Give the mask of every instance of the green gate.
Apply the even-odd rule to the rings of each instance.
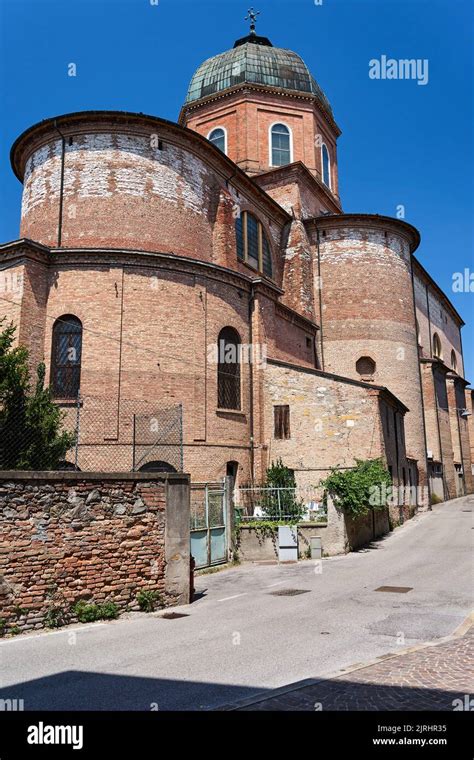
[[[191,554],[194,558],[196,569],[213,566],[227,562],[228,556],[226,514],[226,481],[219,483],[191,483],[191,521],[190,530]]]

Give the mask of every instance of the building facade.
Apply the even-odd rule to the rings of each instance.
[[[357,458],[384,458],[396,485],[421,486],[408,507],[428,507],[431,492],[443,500],[472,490],[471,457],[461,338],[462,318],[414,256],[420,238],[416,229],[402,220],[371,214],[343,214],[338,188],[337,140],[340,134],[329,102],[298,54],[277,47],[253,30],[230,50],[203,63],[194,74],[177,123],[142,114],[96,111],[74,113],[42,121],[24,132],[11,147],[12,168],[24,187],[19,239],[0,246],[0,264],[4,281],[1,313],[17,326],[17,340],[29,348],[32,367],[44,359],[55,398],[72,420],[78,414],[82,423],[76,465],[82,469],[181,469],[200,481],[231,475],[240,482],[261,481],[270,462],[280,456],[302,483],[315,485],[333,467],[351,467]],[[166,456],[166,434],[153,429],[153,421],[170,408],[180,408],[180,466]],[[143,453],[132,461],[129,450],[140,435]],[[136,432],[140,414],[151,427]]]

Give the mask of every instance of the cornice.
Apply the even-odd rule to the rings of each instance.
[[[49,118],[33,125],[23,132],[13,143],[10,153],[11,165],[16,177],[22,182],[27,158],[33,149],[50,142],[52,133],[56,139],[62,136],[67,137],[87,133],[93,124],[95,132],[107,132],[117,126],[137,135],[142,135],[144,126],[150,127],[159,133],[160,139],[176,146],[183,146],[207,164],[228,183],[243,193],[250,194],[256,205],[265,206],[267,215],[272,216],[283,224],[291,219],[290,215],[246,174],[242,169],[199,133],[171,121],[144,114],[124,111],[80,111]]]
[[[305,225],[309,228],[313,227],[317,229],[326,228],[337,228],[352,227],[380,229],[390,229],[405,238],[409,244],[411,254],[417,248],[420,242],[420,234],[416,228],[405,221],[391,217],[374,214],[363,214],[347,213],[349,214],[327,215],[304,220]]]
[[[334,206],[342,213],[342,208],[340,202],[339,197],[335,195],[326,187],[322,181],[309,170],[303,162],[299,161],[280,167],[277,167],[253,176],[254,181],[259,185],[261,179],[264,183],[278,180],[286,181],[294,179],[295,183],[300,182],[304,183],[311,192],[314,192],[316,186],[317,190],[323,193],[328,202]]]
[[[178,124],[184,124],[186,115],[193,111],[197,111],[211,103],[224,99],[239,93],[261,92],[276,95],[279,97],[306,101],[315,105],[320,114],[336,134],[336,139],[343,133],[333,118],[322,105],[316,95],[294,90],[283,90],[277,87],[272,87],[268,85],[249,83],[240,83],[234,86],[200,99],[186,103],[182,106],[178,120]]]

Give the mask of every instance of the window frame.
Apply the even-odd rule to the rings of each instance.
[[[242,413],[242,360],[241,362],[242,352],[241,348],[242,344],[241,336],[238,331],[230,325],[226,325],[220,329],[217,339],[217,410],[221,412]],[[221,361],[220,346],[221,340],[225,340],[225,336],[222,335],[226,332],[232,333],[236,342],[232,345],[237,345],[238,355],[237,362],[231,365],[236,366],[237,370],[235,374],[237,388],[235,390],[236,402],[236,406],[226,406],[221,403],[225,395],[222,385],[224,381],[222,367],[229,366]],[[231,344],[229,339],[228,344]]]
[[[433,357],[442,360],[443,358],[442,345],[440,337],[438,333],[434,331],[433,335],[432,342]]]
[[[227,137],[227,129],[223,126],[215,126],[209,132],[206,139],[215,147],[226,155],[227,155],[228,140]],[[211,141],[211,135],[218,130],[222,130],[224,137],[224,148],[223,152],[216,144]]]
[[[236,221],[240,220],[241,228],[241,236],[243,257],[239,257],[238,253],[240,246],[236,227],[236,238],[237,260],[240,261],[269,279],[273,279],[273,253],[269,238],[261,221],[251,211],[243,210],[240,214]],[[249,262],[248,249],[248,226],[247,219],[249,215],[257,222],[258,254],[258,268]],[[268,247],[270,262],[271,273],[266,272],[264,268],[264,238]]]
[[[324,185],[330,190],[332,190],[332,183],[331,172],[332,166],[331,157],[328,146],[324,143],[322,143],[321,148],[321,178]],[[324,149],[326,150],[328,161],[328,178],[329,182],[326,184],[324,177]]]
[[[457,358],[456,353],[454,349],[451,350],[450,362],[452,371],[457,373]]]
[[[273,406],[273,426],[274,424],[273,436],[275,440],[287,440],[291,439],[291,432],[290,409],[289,404],[277,404]]]
[[[81,319],[75,315],[69,313],[62,315],[55,320],[52,328],[51,339],[50,382],[53,399],[76,400],[80,392],[80,388],[82,368],[83,330],[83,325]],[[58,352],[61,335],[79,335],[79,357],[77,364],[61,364],[58,360]],[[74,383],[69,383],[73,389],[69,392],[64,393],[59,393],[58,372],[62,370],[69,370],[74,378]],[[69,332],[61,331],[61,326],[67,324],[68,321],[73,321],[79,329]]]
[[[289,165],[294,162],[293,145],[293,133],[291,127],[283,121],[279,120],[270,124],[269,129],[269,166],[273,168],[278,168]],[[282,164],[273,164],[273,129],[279,125],[283,126],[288,130],[289,144],[289,162]]]

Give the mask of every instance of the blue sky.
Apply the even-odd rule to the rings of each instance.
[[[448,295],[466,322],[474,322],[473,293],[452,293],[452,276],[467,267],[474,272],[473,245],[472,38],[472,3],[468,0],[323,0],[320,6],[312,0],[256,0],[255,7],[261,11],[257,29],[277,46],[291,48],[302,56],[331,102],[342,133],[338,149],[340,189],[344,210],[396,215],[397,206],[404,205],[406,220],[419,228],[423,240],[416,255]],[[3,114],[0,149],[0,241],[18,238],[21,187],[9,165],[9,150],[14,139],[31,124],[51,116],[76,110],[107,109],[138,111],[176,120],[191,76],[202,60],[232,47],[234,40],[247,33],[246,13],[250,2],[237,0],[139,0],[2,0],[0,4],[1,43],[0,64],[0,100]],[[423,87],[412,80],[375,80],[368,78],[369,61],[384,54],[395,59],[412,58],[429,60],[429,83]],[[463,331],[467,377],[474,381],[474,327],[471,323]],[[69,77],[66,69],[71,61],[77,65],[77,77]]]

